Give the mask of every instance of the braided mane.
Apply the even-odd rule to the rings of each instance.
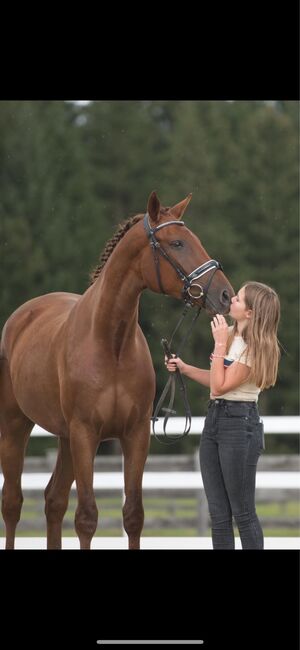
[[[99,259],[99,263],[90,274],[90,285],[92,285],[97,279],[110,256],[118,243],[124,236],[130,228],[140,221],[143,217],[143,215],[137,215],[128,219],[124,223],[119,224],[118,229],[110,240],[106,244],[105,248],[101,255]]]

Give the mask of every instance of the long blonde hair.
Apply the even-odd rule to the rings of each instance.
[[[277,377],[280,352],[277,336],[277,332],[280,318],[280,303],[279,298],[275,290],[268,286],[258,282],[251,281],[244,283],[245,293],[245,301],[246,309],[251,309],[252,313],[251,317],[242,332],[242,336],[247,346],[246,351],[246,355],[251,361],[251,371],[247,381],[252,381],[262,390],[275,385]],[[227,342],[227,354],[237,331],[237,322],[235,322]]]

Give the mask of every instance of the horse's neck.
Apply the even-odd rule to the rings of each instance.
[[[127,247],[124,241],[120,242],[107,262],[96,281],[86,293],[90,310],[90,322],[94,335],[106,341],[117,336],[123,338],[134,336],[136,327],[138,323],[138,309],[140,294],[144,287],[138,269],[138,254],[134,255],[128,241],[129,237],[127,237]]]
[[[121,269],[114,274],[107,269],[107,273],[103,272],[103,278],[99,277],[95,284],[95,302],[93,312],[93,319],[96,325],[107,326],[109,329],[121,321],[125,321],[129,323],[137,319],[137,313],[140,295],[142,290],[141,284],[137,280],[135,274],[129,269],[126,271]]]

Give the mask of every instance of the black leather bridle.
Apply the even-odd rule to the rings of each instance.
[[[201,304],[198,308],[188,332],[184,337],[179,346],[182,349],[200,313],[202,307],[205,307],[208,291],[214,275],[217,270],[223,270],[222,265],[217,261],[212,259],[207,261],[195,269],[190,274],[186,274],[176,260],[172,259],[154,235],[162,229],[171,225],[181,226],[185,225],[183,221],[169,221],[152,228],[149,222],[149,214],[146,213],[143,220],[144,227],[153,252],[158,285],[160,289],[161,293],[165,294],[160,273],[159,254],[170,263],[183,283],[182,296],[185,303],[185,307],[179,322],[176,326],[169,343],[166,339],[162,339],[162,343],[166,354],[170,357],[171,353],[170,348],[174,335],[180,326],[189,310],[189,308],[195,306],[195,300],[203,299]],[[157,404],[152,419],[153,433],[157,440],[164,444],[171,444],[184,437],[190,432],[192,415],[188,401],[186,387],[178,367],[175,373],[171,374],[160,398]],[[175,415],[176,413],[173,409],[173,404],[175,396],[175,387],[176,377],[178,381],[184,404],[186,420],[185,427],[183,434],[178,436],[167,436],[166,426],[170,415]],[[161,408],[166,413],[164,418],[163,429],[165,441],[162,441],[157,435],[155,431],[155,423],[158,419],[158,414]],[[213,271],[205,286],[194,282],[210,271]],[[168,407],[163,409],[162,406],[169,391],[170,395]]]
[[[183,288],[182,293],[184,301],[194,305],[194,301],[203,298],[202,303],[202,307],[204,307],[208,291],[215,272],[223,269],[222,265],[217,261],[212,259],[207,261],[187,275],[183,269],[179,266],[178,262],[172,259],[155,236],[161,229],[171,225],[181,226],[185,225],[183,221],[169,221],[159,225],[152,229],[149,222],[149,214],[146,212],[143,222],[146,233],[150,241],[150,245],[153,251],[155,266],[159,288],[163,294],[165,293],[161,278],[159,260],[159,254],[169,262],[183,282]],[[204,286],[194,282],[210,271],[213,271],[206,285]]]

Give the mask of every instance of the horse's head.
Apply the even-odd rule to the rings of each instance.
[[[147,212],[144,218],[144,228],[150,244],[144,250],[142,261],[142,271],[146,286],[154,291],[167,294],[205,308],[210,313],[229,313],[231,299],[234,294],[233,288],[222,271],[222,267],[217,261],[210,258],[197,236],[185,226],[181,219],[191,199],[191,194],[184,200],[172,207],[162,207],[155,192],[152,192],[148,201]]]

